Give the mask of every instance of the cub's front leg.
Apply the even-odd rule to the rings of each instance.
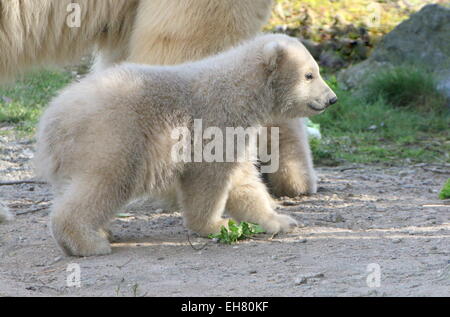
[[[227,227],[229,220],[222,218],[231,185],[230,178],[234,163],[193,163],[185,170],[178,183],[178,200],[183,211],[184,221],[186,227],[202,236],[206,236],[219,232],[222,226]]]
[[[240,164],[238,169],[233,172],[231,180],[231,187],[226,207],[226,209],[235,220],[249,222],[261,225],[266,231],[270,233],[287,232],[292,230],[297,224],[296,220],[288,216],[277,213],[273,208],[277,205],[270,195],[265,185],[260,178],[257,168],[250,162],[246,162]]]

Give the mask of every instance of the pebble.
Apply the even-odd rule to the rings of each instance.
[[[307,284],[307,280],[308,281],[306,277],[298,277],[300,278],[296,278],[295,281],[295,285],[299,286],[300,285]]]
[[[326,274],[322,273],[311,273],[313,274],[309,274],[297,277],[295,280],[295,285],[301,285],[305,284],[311,279],[315,279],[324,278]]]
[[[327,221],[334,222],[332,223],[337,223],[344,222],[345,221],[343,217],[338,213],[334,213],[332,214],[327,217]]]

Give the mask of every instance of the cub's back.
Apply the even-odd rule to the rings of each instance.
[[[182,81],[176,75],[161,71],[157,68],[142,68],[132,65],[124,65],[102,73],[90,76],[64,90],[60,95],[53,100],[41,119],[38,132],[38,146],[36,156],[37,173],[50,181],[79,171],[98,170],[105,168],[112,169],[131,164],[144,165],[148,156],[160,155],[161,160],[170,157],[170,132],[174,127],[186,125],[189,118],[180,102],[187,100]]]

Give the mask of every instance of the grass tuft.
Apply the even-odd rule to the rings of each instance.
[[[450,177],[445,184],[439,195],[439,198],[443,200],[450,199]]]
[[[384,70],[379,72],[372,77],[364,88],[364,94],[367,101],[373,103],[381,99],[388,104],[394,107],[403,107],[420,111],[427,112],[432,111],[440,113],[446,108],[447,99],[437,88],[437,84],[436,80],[432,74],[424,69],[413,66],[404,65]]]
[[[5,86],[0,88],[0,127],[3,124],[14,124],[21,132],[31,133],[35,131],[35,127],[43,110],[50,100],[56,95],[58,91],[72,81],[73,77],[69,72],[51,71],[50,70],[31,73],[21,80],[12,85]]]
[[[372,99],[365,96],[359,96],[350,91],[343,90],[333,76],[328,82],[339,98],[339,102],[321,115],[311,118],[313,122],[320,124],[323,139],[319,141],[313,141],[312,148],[316,163],[320,164],[333,165],[345,161],[355,163],[385,163],[392,164],[416,162],[449,162],[450,144],[450,112],[447,107],[442,107],[441,111],[430,111],[425,113],[412,107],[395,107],[381,96]]]

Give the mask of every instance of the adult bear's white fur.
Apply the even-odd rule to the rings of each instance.
[[[178,163],[173,161],[171,154],[175,141],[171,137],[173,129],[181,127],[192,129],[193,119],[203,119],[203,127],[247,127],[271,123],[273,118],[286,119],[309,116],[321,112],[335,96],[320,76],[318,66],[307,50],[295,39],[281,35],[264,35],[227,52],[198,62],[166,67],[128,64],[91,76],[70,87],[54,100],[41,119],[38,136],[37,167],[41,174],[54,185],[56,196],[52,216],[52,231],[59,245],[69,254],[85,256],[110,253],[111,249],[106,236],[108,222],[120,208],[136,196],[159,194],[171,188],[175,184],[187,227],[203,235],[218,232],[228,221],[221,216],[225,209],[233,218],[260,224],[269,232],[287,231],[295,223],[294,219],[273,211],[273,203],[252,162],[238,163]]]
[[[32,0],[10,1],[0,1],[0,78],[10,78],[22,70],[41,64],[64,64],[78,59],[95,48],[100,52],[98,67],[104,67],[124,60],[150,64],[174,64],[202,58],[224,50],[256,34],[267,20],[270,13],[272,0],[99,0]],[[72,12],[68,12],[68,4],[79,4],[81,9],[80,27],[69,27],[67,20]]]

